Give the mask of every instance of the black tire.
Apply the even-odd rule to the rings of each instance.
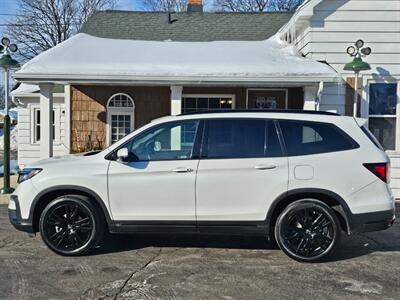
[[[332,208],[320,201],[313,199],[302,199],[288,205],[279,216],[275,225],[275,238],[280,249],[285,252],[288,256],[296,260],[304,262],[315,262],[323,260],[333,253],[340,240],[341,229],[339,220]]]
[[[39,223],[39,230],[43,240],[50,249],[58,254],[66,256],[77,256],[89,253],[100,241],[103,235],[104,229],[104,222],[102,213],[98,210],[96,206],[91,203],[89,198],[79,195],[66,195],[58,198],[49,203],[42,212]]]

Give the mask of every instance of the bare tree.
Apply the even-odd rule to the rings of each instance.
[[[295,10],[304,0],[214,0],[214,8],[220,11],[243,12],[252,12],[275,11],[288,11]]]
[[[186,11],[188,2],[187,0],[144,0],[143,3],[143,8],[148,11],[158,11],[175,12],[179,12]]]
[[[215,0],[214,2],[214,6],[216,10],[224,11],[239,12],[261,12],[269,9],[269,5],[271,4],[271,0]]]
[[[272,3],[272,9],[276,11],[293,11],[299,6],[303,3],[304,0],[273,0]]]
[[[29,59],[67,39],[77,32],[92,13],[96,10],[106,9],[114,7],[115,0],[18,0],[17,18],[9,22],[7,30],[9,35],[14,42],[17,43],[20,49],[19,53],[24,59]]]

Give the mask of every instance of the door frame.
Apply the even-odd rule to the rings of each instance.
[[[249,109],[248,105],[249,99],[249,91],[284,91],[285,93],[285,109],[288,109],[288,88],[247,88],[246,91],[246,109]]]

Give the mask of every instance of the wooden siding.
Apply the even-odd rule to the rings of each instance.
[[[72,109],[71,118],[71,148],[73,152],[81,152],[89,150],[88,147],[89,136],[91,135],[92,147],[102,149],[106,147],[106,127],[107,112],[106,108],[108,100],[116,93],[124,93],[129,95],[135,101],[135,113],[134,117],[135,123],[135,128],[141,127],[156,118],[170,114],[170,87],[138,87],[116,86],[71,86],[71,105]]]

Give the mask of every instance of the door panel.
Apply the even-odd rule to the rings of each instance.
[[[197,221],[261,221],[265,219],[269,207],[272,201],[287,190],[288,173],[287,158],[276,157],[273,158],[235,159],[221,160],[215,159],[205,160],[201,160],[199,164],[196,187],[197,215]],[[266,165],[268,168],[257,169],[257,166]]]
[[[195,221],[195,179],[198,160],[193,160],[177,161],[168,161],[132,162],[127,164],[111,161],[109,169],[109,195],[111,211],[115,220],[147,220],[151,221],[160,220],[172,220]],[[189,170],[186,172],[178,171],[178,167],[181,170]]]

